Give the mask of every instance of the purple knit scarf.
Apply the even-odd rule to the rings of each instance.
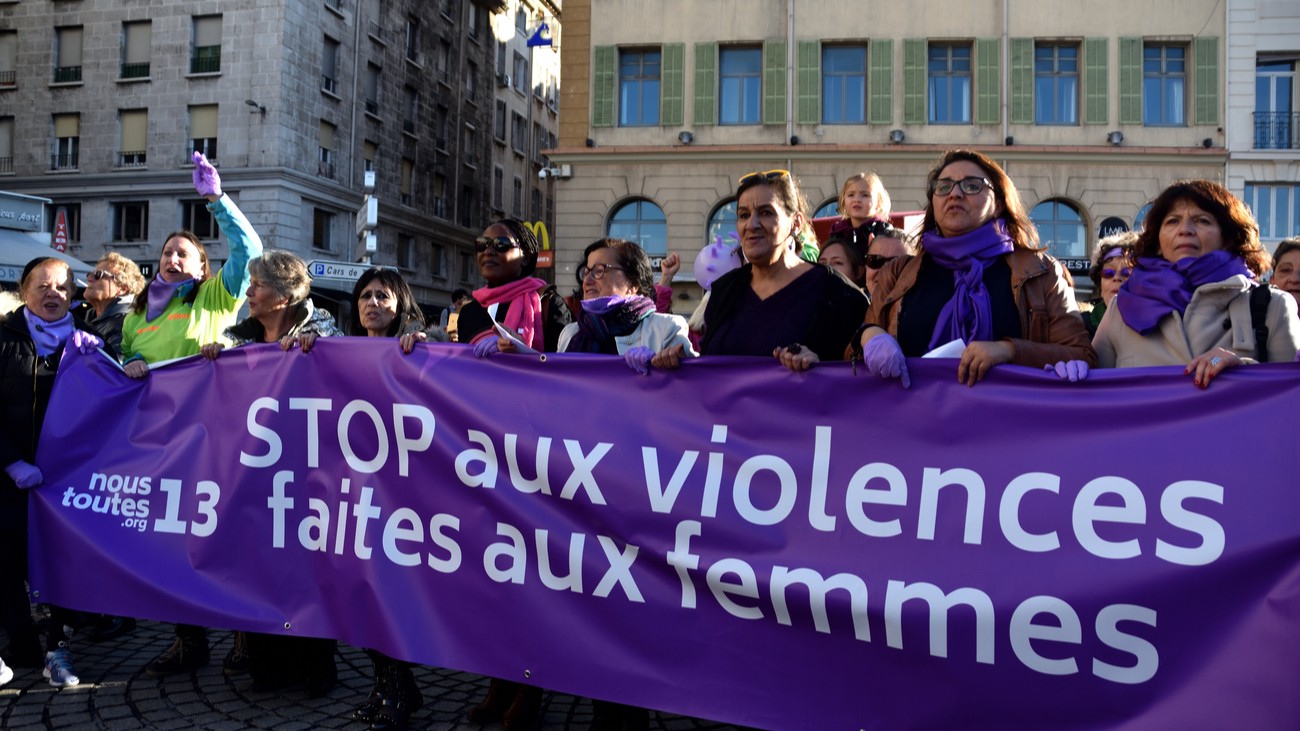
[[[152,321],[161,315],[166,308],[172,298],[178,294],[184,297],[188,290],[181,291],[185,285],[193,284],[195,280],[191,278],[175,283],[166,282],[160,273],[149,284],[148,291],[147,321]]]
[[[639,295],[594,298],[582,301],[578,332],[571,341],[568,352],[583,352],[596,353],[603,352],[614,337],[626,335],[634,331],[644,318],[655,311],[655,300]]]
[[[986,265],[1001,256],[1011,253],[1015,249],[1002,219],[995,219],[970,232],[956,237],[944,238],[936,230],[922,234],[922,244],[926,255],[941,266],[954,272],[955,292],[940,312],[930,343],[930,349],[959,338],[967,343],[992,339],[992,315],[989,294],[981,279]]]
[[[46,356],[54,354],[60,350],[75,327],[72,315],[67,313],[61,318],[52,322],[46,321],[39,317],[28,308],[24,308],[23,311],[33,343],[39,356]]]
[[[1197,257],[1186,257],[1173,264],[1161,257],[1139,257],[1130,278],[1121,286],[1115,302],[1124,323],[1139,333],[1145,335],[1155,330],[1162,318],[1175,311],[1183,313],[1197,288],[1205,284],[1223,281],[1239,274],[1252,280],[1256,277],[1249,269],[1242,257],[1224,250],[1216,250]]]

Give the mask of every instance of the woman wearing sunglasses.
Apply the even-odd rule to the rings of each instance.
[[[526,345],[538,351],[556,352],[560,333],[572,320],[571,313],[554,287],[532,275],[536,268],[539,246],[534,233],[519,220],[508,218],[493,223],[474,241],[476,261],[486,286],[473,292],[471,301],[462,308],[458,321],[458,340],[475,346],[476,355],[484,356],[497,351],[509,352],[515,349],[510,340],[499,336],[493,324],[498,323],[515,334]]]
[[[741,176],[737,190],[737,228],[745,264],[714,281],[705,311],[701,352],[706,355],[774,356],[792,370],[805,370],[820,360],[840,360],[869,303],[864,293],[832,268],[809,263],[799,253],[815,246],[808,222],[806,202],[789,171],[775,170]]]
[[[130,311],[135,296],[144,289],[146,282],[138,266],[132,261],[116,252],[108,252],[99,259],[85,286],[83,297],[93,311],[93,317],[88,317],[88,323],[104,334],[106,342],[116,350],[120,348],[123,324],[126,316]]]
[[[996,163],[983,154],[968,150],[949,150],[929,173],[927,201],[919,254],[897,258],[881,271],[871,309],[854,343],[855,357],[860,357],[869,372],[881,377],[900,378],[905,387],[910,385],[904,357],[916,357],[958,338],[967,344],[958,364],[958,381],[970,385],[982,380],[993,366],[1006,362],[1038,368],[1070,359],[1095,365],[1096,357],[1061,265],[1039,249],[1036,234],[1013,183]]]
[[[1138,233],[1129,231],[1110,235],[1099,240],[1096,247],[1096,256],[1089,273],[1098,296],[1087,303],[1092,308],[1083,312],[1085,324],[1090,335],[1094,335],[1110,303],[1122,285],[1130,276],[1133,266],[1133,248],[1138,238]]]

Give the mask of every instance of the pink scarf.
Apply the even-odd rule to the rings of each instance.
[[[541,352],[544,348],[543,333],[542,310],[539,292],[546,287],[546,282],[536,277],[526,277],[495,287],[485,287],[474,291],[472,295],[477,302],[485,308],[497,303],[508,302],[508,306],[504,326],[520,334],[520,339],[527,345]],[[497,335],[494,331],[487,331],[478,336],[477,340],[489,335],[493,337]]]

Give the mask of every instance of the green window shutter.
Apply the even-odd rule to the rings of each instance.
[[[1000,40],[996,38],[976,39],[975,44],[976,77],[975,81],[976,93],[976,100],[975,120],[977,124],[994,124],[999,122],[1001,118]]]
[[[716,124],[716,113],[717,62],[718,48],[716,42],[695,43],[694,51],[695,57],[694,98],[693,123],[697,126],[711,126]]]
[[[592,114],[591,123],[592,127],[612,127],[615,123],[616,72],[617,50],[615,46],[597,46],[594,50],[594,58],[592,68]]]
[[[786,123],[787,45],[784,40],[768,40],[763,46],[763,123],[767,125],[777,125]]]
[[[927,42],[923,39],[904,39],[904,89],[903,94],[904,124],[924,124],[926,120],[927,55]]]
[[[820,50],[820,41],[799,41],[797,49],[798,89],[797,122],[802,125],[816,125],[820,123],[820,91],[821,87]]]
[[[667,127],[675,127],[682,126],[684,117],[684,44],[666,44],[662,47],[660,125]]]
[[[1033,124],[1035,120],[1034,107],[1034,42],[1032,38],[1012,38],[1010,44],[1010,124]]]
[[[869,98],[869,115],[868,119],[871,124],[891,124],[893,120],[893,71],[892,67],[893,51],[893,39],[874,39],[870,41],[869,54],[868,92]]]
[[[1195,124],[1210,125],[1219,124],[1219,38],[1214,36],[1196,38],[1194,43],[1195,65]]]
[[[1142,96],[1143,74],[1143,40],[1137,37],[1120,37],[1119,80],[1120,124],[1142,124],[1143,119]]]
[[[1109,120],[1108,85],[1108,38],[1085,38],[1084,45],[1084,87],[1085,91],[1084,114],[1084,124],[1106,125]]]

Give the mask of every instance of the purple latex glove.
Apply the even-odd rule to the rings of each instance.
[[[91,333],[79,329],[73,331],[69,339],[69,347],[74,348],[83,354],[92,354],[105,344],[103,340]]]
[[[492,354],[499,353],[498,337],[494,336],[485,337],[473,345],[474,354],[480,358],[485,358]]]
[[[899,378],[904,388],[910,388],[910,377],[908,373],[905,358],[897,341],[894,337],[886,333],[880,333],[867,342],[863,349],[863,362],[867,372],[882,378]]]
[[[222,193],[220,175],[201,152],[195,151],[191,157],[195,167],[192,174],[193,186],[199,194],[205,196],[210,195],[220,197]]]
[[[649,375],[650,367],[650,363],[656,352],[646,346],[633,346],[624,353],[624,359],[627,366],[641,375]]]
[[[41,485],[43,481],[43,476],[39,468],[23,460],[19,460],[3,468],[19,489],[29,489]]]
[[[1068,361],[1062,361],[1044,366],[1044,370],[1050,372],[1055,372],[1059,379],[1074,382],[1086,380],[1089,372],[1089,367],[1086,361],[1078,360],[1070,360]]]

